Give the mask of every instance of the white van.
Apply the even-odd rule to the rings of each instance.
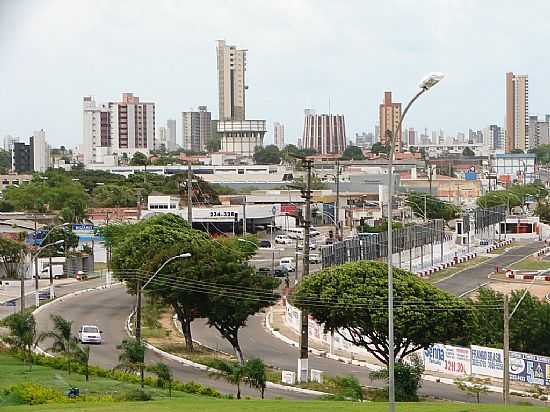
[[[292,272],[296,270],[295,262],[293,257],[284,257],[280,259],[280,266],[284,267],[289,271],[287,272]]]
[[[297,228],[288,228],[286,231],[288,235],[291,239],[296,239],[303,240],[304,238],[304,228],[300,227],[295,227]],[[310,237],[315,237],[321,234],[320,233],[320,232],[313,228],[310,228]]]

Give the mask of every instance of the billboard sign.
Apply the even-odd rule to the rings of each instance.
[[[424,350],[424,365],[426,370],[444,373],[457,376],[469,375],[471,372],[470,348],[439,344],[435,344]]]
[[[503,378],[503,351],[504,350],[473,345],[471,345],[471,373],[474,374],[499,378]]]
[[[511,351],[510,354],[510,380],[525,383],[544,386],[550,386],[550,358],[547,357]]]

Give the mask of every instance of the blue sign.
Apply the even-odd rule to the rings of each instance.
[[[72,226],[72,230],[75,231],[92,231],[94,230],[94,226],[90,224],[73,224]]]
[[[470,170],[470,171],[465,172],[464,176],[465,180],[476,180],[477,178],[477,173],[476,175],[475,171]]]
[[[510,380],[536,385],[546,386],[550,386],[550,358],[547,357],[511,351],[510,354]]]

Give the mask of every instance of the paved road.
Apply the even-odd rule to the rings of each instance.
[[[535,252],[545,246],[544,242],[535,241],[528,245],[516,248],[512,248],[507,250],[502,254],[486,261],[475,267],[459,272],[452,276],[436,283],[436,286],[446,291],[459,296],[468,292],[484,284],[488,281],[488,275],[494,271],[497,265],[501,268],[505,268],[515,262],[526,256]]]
[[[60,314],[67,319],[74,321],[75,334],[79,325],[87,323],[98,325],[103,332],[104,341],[103,345],[91,346],[91,352],[90,363],[101,367],[110,368],[116,366],[119,352],[115,347],[126,337],[125,324],[128,316],[135,301],[135,298],[127,294],[124,287],[114,287],[114,288],[85,294],[53,305],[36,315],[37,320],[40,331],[48,330],[51,326],[50,314],[55,313]],[[224,393],[235,393],[235,387],[222,380],[215,380],[206,372],[165,359],[150,351],[146,351],[146,363],[152,363],[160,361],[167,363],[172,369],[176,377],[183,382],[193,381],[216,388]],[[268,389],[265,397],[282,397],[292,399],[312,399],[312,396],[288,391],[273,389]],[[243,386],[243,395],[258,397],[258,392]],[[47,340],[41,347],[47,347]]]

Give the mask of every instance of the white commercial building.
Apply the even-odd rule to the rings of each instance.
[[[211,135],[211,112],[207,111],[207,106],[199,106],[197,111],[182,112],[182,136],[183,148],[190,151],[197,152],[206,151],[207,142]]]

